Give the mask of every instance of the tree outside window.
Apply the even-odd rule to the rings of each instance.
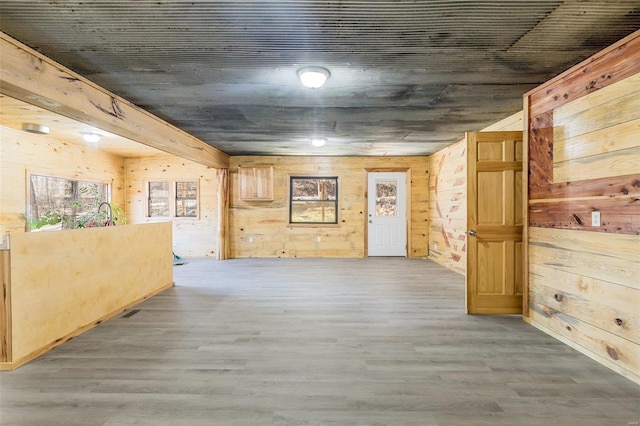
[[[147,190],[148,196],[148,217],[180,217],[191,218],[198,217],[198,181],[178,181],[170,183],[169,181],[149,181]]]
[[[338,209],[338,177],[313,177],[306,176],[302,177],[290,177],[290,223],[295,224],[338,224],[338,219],[337,215]]]
[[[148,217],[170,217],[169,191],[169,183],[165,181],[153,181],[148,183]]]
[[[96,226],[103,226],[106,219],[101,213],[98,208],[100,204],[109,200],[109,185],[105,183],[93,182],[32,174],[29,178],[29,188],[30,194],[28,210],[28,229],[33,232],[37,231],[82,228]]]
[[[176,182],[176,195],[175,199],[176,211],[176,217],[197,217],[198,204],[197,199],[197,182],[192,181],[188,182]]]

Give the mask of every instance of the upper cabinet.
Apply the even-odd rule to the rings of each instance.
[[[240,190],[240,199],[250,201],[273,201],[273,167],[238,167]]]

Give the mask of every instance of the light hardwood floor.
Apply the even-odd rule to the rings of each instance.
[[[0,374],[0,425],[463,425],[637,425],[640,420],[640,387],[514,317],[467,316],[464,312],[464,278],[431,262],[418,259],[382,258],[378,259],[282,259],[194,260],[173,270],[177,286],[78,337],[17,370]]]

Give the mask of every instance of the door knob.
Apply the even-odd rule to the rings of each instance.
[[[372,220],[369,220],[369,223],[372,223]]]
[[[468,235],[473,236],[475,237],[477,234],[478,233],[474,230],[469,230],[468,233]]]

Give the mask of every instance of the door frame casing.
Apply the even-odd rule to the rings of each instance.
[[[410,257],[411,249],[411,169],[410,167],[378,168],[364,168],[363,175],[364,188],[363,207],[363,223],[362,221],[364,239],[363,240],[364,245],[363,258],[368,258],[368,177],[369,173],[373,173],[378,172],[382,173],[393,172],[401,172],[406,173],[406,230],[407,234],[406,243],[406,257]]]

